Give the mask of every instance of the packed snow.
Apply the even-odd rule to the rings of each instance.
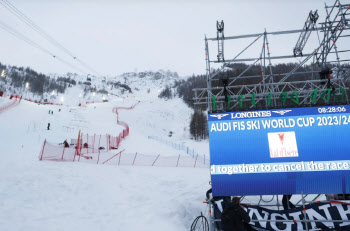
[[[208,183],[210,179],[209,169],[203,168],[153,167],[101,165],[73,162],[39,161],[38,156],[45,139],[52,143],[61,143],[66,139],[77,138],[78,131],[91,134],[110,134],[116,136],[124,127],[117,125],[117,116],[112,111],[113,107],[128,107],[140,101],[134,110],[119,110],[119,119],[126,122],[130,127],[130,134],[121,144],[121,148],[129,152],[136,152],[144,154],[179,155],[187,155],[185,151],[177,150],[166,144],[156,140],[148,139],[150,135],[170,140],[175,143],[183,144],[192,148],[202,155],[209,155],[208,142],[197,142],[190,139],[188,128],[191,111],[180,99],[166,101],[157,97],[158,91],[144,92],[137,94],[127,94],[123,97],[109,96],[109,102],[78,107],[76,101],[72,106],[67,102],[73,95],[77,95],[78,91],[73,89],[65,96],[65,101],[62,106],[40,105],[22,100],[19,105],[0,114],[1,140],[3,149],[2,153],[3,157],[0,166],[0,196],[1,200],[0,221],[0,230],[147,230],[188,230],[194,218],[207,208],[204,203],[205,193],[210,187]],[[6,104],[11,100],[0,97],[0,104]],[[51,129],[47,130],[47,123],[51,123]],[[172,137],[168,137],[169,131],[173,132]],[[48,114],[49,109],[54,114]]]

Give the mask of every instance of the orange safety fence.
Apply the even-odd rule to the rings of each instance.
[[[10,109],[16,106],[20,103],[21,100],[19,96],[17,95],[11,95],[10,100],[11,98],[12,102],[10,102],[2,106],[0,106],[0,113],[1,113]]]
[[[122,132],[116,137],[110,137],[110,141],[109,145],[110,149],[114,148],[118,149],[121,142],[123,138],[124,140],[129,134],[129,129],[130,131],[128,124],[124,122],[119,120],[119,115],[118,110],[132,110],[140,101],[137,102],[137,103],[130,107],[114,107],[112,111],[117,114],[117,124],[123,126],[124,128]]]
[[[102,164],[124,166],[144,166],[167,167],[179,167],[202,168],[209,168],[209,162],[205,160],[204,156],[200,157],[197,153],[196,159],[189,156],[181,155],[174,156],[155,154],[147,155],[139,153],[125,153],[124,150],[117,152],[108,152],[104,149],[93,150],[92,148],[83,148],[81,153],[78,153],[77,148],[79,146],[69,147],[64,147],[64,145],[57,145],[50,143],[45,140],[41,151],[39,157],[40,160],[81,162],[96,164]]]

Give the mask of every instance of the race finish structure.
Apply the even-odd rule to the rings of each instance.
[[[350,194],[350,105],[336,105],[338,106],[294,108],[218,113],[208,114],[208,125],[210,141],[211,173],[213,196],[297,194],[303,193],[308,194]]]

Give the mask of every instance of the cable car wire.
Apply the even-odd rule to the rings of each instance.
[[[8,25],[1,21],[0,22],[0,27],[11,34],[19,38],[27,43],[32,46],[38,49],[56,59],[60,61],[68,66],[77,70],[82,73],[87,74],[85,71],[80,68],[75,66],[63,59],[54,54],[45,48],[44,48],[35,42],[31,40],[19,32],[12,28]]]
[[[8,10],[21,20],[23,22],[34,30],[47,40],[49,42],[53,45],[60,49],[71,57],[78,62],[87,69],[95,73],[95,74],[99,74],[98,72],[81,60],[76,57],[78,56],[76,56],[51,36],[40,27],[36,24],[17,8],[7,0],[1,0],[0,3],[2,5]]]

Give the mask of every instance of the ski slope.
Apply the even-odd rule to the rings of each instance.
[[[61,143],[66,139],[77,138],[78,131],[91,134],[106,134],[117,135],[124,127],[117,125],[116,114],[112,113],[113,106],[130,106],[141,100],[133,111],[120,110],[119,117],[130,126],[130,134],[121,144],[121,148],[129,152],[136,152],[144,154],[183,155],[187,154],[155,140],[148,139],[149,134],[165,138],[173,130],[172,142],[181,143],[194,148],[204,155],[208,155],[208,142],[198,143],[189,139],[188,128],[191,110],[178,99],[166,101],[158,99],[156,90],[154,92],[135,95],[130,94],[125,97],[110,97],[108,103],[90,104],[84,108],[65,104],[61,106],[41,105],[23,101],[17,106],[0,115],[2,159],[0,163],[0,207],[0,230],[159,230],[188,230],[194,218],[207,208],[202,202],[205,198],[205,192],[210,187],[208,183],[210,179],[209,169],[197,168],[178,168],[102,165],[73,162],[38,161],[38,156],[44,140],[55,143]],[[7,99],[0,98],[0,104],[7,103]],[[51,130],[47,130],[47,123],[51,123]],[[47,113],[53,109],[53,115]],[[64,99],[69,99],[69,94]]]

